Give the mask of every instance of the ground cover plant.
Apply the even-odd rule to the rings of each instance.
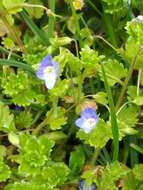
[[[1,41],[0,50],[0,162],[0,190],[107,190],[143,190],[143,98],[143,2],[138,0],[48,0],[0,0],[0,37]]]

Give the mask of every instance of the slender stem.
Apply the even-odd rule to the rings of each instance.
[[[22,60],[22,57],[17,54],[13,52],[12,53],[11,57]],[[10,51],[5,48],[1,46],[0,47],[0,51],[5,53],[8,54],[9,54]]]
[[[111,15],[105,13],[104,8],[104,3],[102,3],[103,11],[103,20],[106,28],[106,32],[109,37],[110,40],[113,46],[117,47],[117,45],[118,47],[117,42],[114,30],[111,18]]]
[[[133,60],[128,72],[128,74],[125,80],[123,87],[122,86],[121,92],[117,101],[116,107],[116,111],[120,106],[120,105],[122,102],[123,97],[125,93],[128,83],[133,72],[134,68],[138,55],[138,54],[140,50],[139,50]]]
[[[91,165],[94,166],[95,166],[96,161],[101,151],[101,149],[99,148],[95,149],[94,148],[93,157],[92,155]]]
[[[78,16],[77,17],[76,11],[73,5],[73,1],[71,0],[69,0],[70,5],[72,13],[72,15],[75,19],[75,23],[77,36],[79,43],[81,49],[83,47],[83,43],[80,35],[80,28]]]
[[[137,145],[133,143],[131,143],[130,146],[131,147],[140,153],[143,154],[143,148],[142,148]]]
[[[47,46],[48,45],[49,45],[48,39],[43,31],[40,30],[37,26],[28,15],[25,10],[21,11],[19,14],[21,17],[26,23],[33,33],[38,36],[41,40],[42,43]]]
[[[114,161],[118,159],[119,149],[119,135],[118,126],[116,114],[114,104],[112,95],[110,87],[109,87],[106,75],[103,64],[101,64],[102,71],[104,79],[104,82],[105,88],[107,92],[108,98],[110,109],[111,119],[111,123],[113,138],[113,143],[114,147],[113,154],[113,161]]]
[[[116,48],[109,42],[101,36],[100,35],[96,35],[93,37],[100,39],[110,47],[116,52],[119,54],[119,52],[117,48]]]
[[[130,159],[131,167],[133,168],[135,164],[139,163],[139,159],[138,152],[132,148],[130,150]],[[136,136],[129,136],[129,143],[132,144],[137,144],[137,140]]]
[[[0,65],[4,65],[18,67],[30,72],[30,73],[35,74],[34,70],[28,65],[18,61],[4,59],[0,59]]]
[[[139,69],[138,74],[137,87],[137,96],[139,96],[140,90],[140,83],[142,71],[142,69]]]
[[[94,2],[93,4],[91,0],[86,0],[86,2],[98,13],[101,17],[102,15],[102,14],[97,8],[94,4]]]
[[[55,19],[56,18],[52,15],[49,16],[48,27],[48,40],[54,36],[54,31]],[[49,7],[54,14],[55,14],[55,2],[57,1],[53,0],[49,0]]]
[[[14,26],[10,25],[8,19],[4,16],[1,15],[1,19],[5,25],[12,36],[13,38],[19,46],[21,50],[21,51],[26,52],[26,50],[23,44],[23,43],[19,37],[18,37],[16,32]]]

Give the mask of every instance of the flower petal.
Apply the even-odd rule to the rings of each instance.
[[[52,66],[52,59],[51,55],[46,56],[42,61],[41,61],[38,69],[36,73],[36,75],[39,79],[44,80],[44,71],[48,66]]]
[[[88,118],[93,118],[97,119],[98,117],[98,116],[95,110],[91,108],[86,108],[80,113],[81,117]]]
[[[59,73],[59,64],[53,61],[52,63],[55,70],[56,75],[56,79],[58,77]]]
[[[52,89],[54,86],[56,82],[56,76],[55,72],[54,72],[47,74],[44,78],[46,86],[48,89]]]
[[[82,126],[83,126],[85,121],[84,118],[80,117],[82,118],[78,118],[75,122],[75,123],[77,127],[82,128]]]

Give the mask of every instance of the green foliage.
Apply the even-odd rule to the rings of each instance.
[[[128,92],[128,100],[132,102],[138,106],[139,106],[143,105],[143,93],[141,90],[137,96],[137,87],[135,86],[129,86],[128,89],[127,94]]]
[[[11,114],[10,113],[8,106],[6,106],[2,103],[0,101],[0,131],[7,132],[15,131],[16,130],[15,127],[14,120],[14,116]]]
[[[85,70],[84,73],[85,77],[90,76],[90,77],[95,75],[95,72],[96,74],[98,64],[102,57],[103,56],[99,56],[97,51],[92,50],[92,49],[87,46],[83,48],[82,48],[80,53],[81,57],[82,66]]]
[[[29,7],[31,8],[26,8],[26,9],[31,17],[33,17],[37,19],[39,19],[43,16],[44,12],[45,11],[41,8]],[[28,3],[34,5],[34,4],[38,5],[42,5],[42,4],[41,0],[28,0]]]
[[[48,118],[48,122],[50,126],[51,129],[54,130],[55,130],[59,129],[68,122],[66,121],[67,119],[65,115],[65,109],[61,107],[57,107],[56,113],[55,114],[53,109],[48,112],[47,111],[46,117]]]
[[[108,84],[111,86],[115,85],[117,83],[122,84],[122,83],[121,79],[125,78],[127,75],[127,71],[124,67],[123,64],[118,62],[118,61],[114,59],[110,60],[112,59],[108,59],[107,61],[104,61],[104,67],[108,81]],[[98,72],[99,70],[99,74],[101,78],[101,80],[103,80],[103,76],[101,71],[101,67],[99,67]]]
[[[98,92],[97,94],[93,95],[93,97],[97,103],[105,105],[108,103],[107,96],[108,95],[104,92]]]
[[[118,187],[116,185],[117,181],[121,179],[120,178],[126,175],[129,171],[126,167],[118,162],[115,162],[110,165],[107,165],[102,174],[101,179],[99,176],[99,180],[97,177],[96,181],[98,185],[99,189],[114,190],[118,190]]]
[[[80,129],[78,133],[77,132],[77,137],[81,138],[80,139],[80,140],[84,140],[85,143],[96,148],[103,148],[109,140],[111,137],[111,128],[108,126],[107,125],[104,120],[100,120],[97,124],[95,128],[88,134],[87,134]]]
[[[52,150],[53,145],[54,147],[54,143],[53,141],[48,139],[48,137],[44,136],[40,136],[38,139],[34,136],[23,134],[21,135],[20,136],[19,145],[21,148],[19,156],[18,154],[20,164],[19,167],[19,171],[21,174],[30,175],[34,175],[39,173],[41,169],[46,163],[50,158],[50,153]]]
[[[10,170],[10,169],[5,163],[1,162],[0,163],[0,182],[5,181],[9,178],[11,173]]]
[[[85,157],[83,149],[81,146],[77,146],[75,150],[72,152],[71,151],[69,162],[69,167],[71,170],[72,175],[76,175],[75,176],[79,174],[83,168],[85,161]]]
[[[1,41],[0,52],[1,56],[0,63],[0,189],[9,190],[74,190],[79,189],[79,182],[82,178],[89,190],[93,182],[99,190],[143,190],[143,165],[141,163],[143,132],[142,126],[143,84],[143,66],[142,62],[143,58],[143,28],[142,3],[138,0],[106,0],[98,1],[86,0],[64,1],[48,0],[2,0],[0,3],[0,35]],[[51,55],[54,61],[59,64],[59,73],[55,85],[52,89],[46,89],[45,81],[37,78],[36,73],[42,60],[48,55]],[[85,133],[83,129],[79,129],[75,125],[78,116],[86,107],[96,109],[99,119],[95,127],[89,133]],[[132,135],[136,142],[130,141],[127,135]],[[133,160],[136,160],[136,165],[131,164]],[[133,15],[141,15],[135,19]],[[118,157],[118,151],[120,163],[117,161]],[[110,159],[113,154],[113,161]],[[17,106],[21,107],[17,110]],[[84,119],[88,119],[88,115]],[[47,74],[44,69],[44,74]]]
[[[134,105],[128,105],[130,106],[125,106],[119,113],[117,116],[118,122],[119,124],[120,138],[126,135],[131,135],[137,133],[137,131],[132,127],[136,127],[134,126],[136,125],[138,120],[137,118],[137,114],[138,108]]]
[[[28,111],[21,111],[21,112],[16,114],[15,123],[15,124],[17,127],[22,129],[23,128],[30,128],[32,123],[33,117],[32,119],[32,114]]]
[[[10,12],[8,13],[14,14],[22,10],[21,8],[21,4],[25,2],[25,0],[7,0],[9,1],[5,0],[2,0],[3,6]]]

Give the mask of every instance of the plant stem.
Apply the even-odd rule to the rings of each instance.
[[[102,15],[102,14],[97,8],[94,4],[94,2],[93,4],[91,0],[86,0],[86,2],[98,13],[101,17]]]
[[[113,138],[113,146],[114,144],[113,148],[114,146],[113,155],[113,159],[112,159],[113,161],[118,160],[119,146],[119,134],[117,120],[115,109],[112,95],[110,87],[109,87],[106,75],[103,64],[101,64],[102,71],[104,79],[104,82],[105,88],[107,92],[109,103],[110,109],[111,119],[111,123]]]
[[[28,15],[25,10],[21,11],[19,14],[21,17],[26,23],[33,33],[39,37],[44,45],[47,45],[45,46],[49,45],[48,40],[44,32],[40,30],[37,26]]]
[[[83,43],[80,35],[80,28],[78,16],[77,17],[76,11],[73,5],[73,1],[71,0],[69,0],[70,5],[72,13],[72,17],[73,16],[75,20],[76,32],[76,33],[79,43],[81,49],[83,47]]]
[[[8,19],[7,20],[6,16],[1,15],[1,19],[7,28],[13,38],[20,48],[22,52],[26,52],[26,50],[23,44],[23,43],[19,37],[18,37],[16,32],[14,26],[10,25]]]
[[[30,72],[30,73],[35,74],[34,70],[28,65],[23,63],[24,62],[14,61],[14,60],[0,59],[0,65],[4,65],[18,67]]]
[[[139,96],[140,90],[140,83],[142,71],[142,69],[139,69],[138,74],[137,87],[137,96]]]
[[[53,15],[49,15],[48,28],[48,40],[54,36],[54,32],[55,18]],[[57,1],[53,0],[49,0],[49,8],[51,9],[52,13],[55,13],[55,2]]]
[[[104,3],[102,3],[103,11],[103,18],[102,16],[103,20],[104,24],[105,24],[106,32],[109,38],[112,45],[116,47],[118,46],[117,43],[117,42],[113,26],[111,15],[110,15],[106,13],[105,12],[104,7]]]
[[[95,166],[96,161],[100,153],[101,149],[99,148],[95,149],[94,148],[93,157],[92,155],[91,165],[94,166]]]
[[[139,52],[139,50],[133,60],[128,72],[128,74],[126,78],[123,86],[121,90],[121,92],[117,101],[116,107],[116,111],[120,106],[120,105],[122,102],[123,97],[125,93],[128,83],[133,72],[134,68],[137,58]]]
[[[138,152],[135,150],[131,148],[130,151],[130,160],[131,166],[132,168],[136,165],[134,164],[138,164],[139,163]],[[129,140],[130,144],[137,144],[137,138],[134,136],[129,136]]]

